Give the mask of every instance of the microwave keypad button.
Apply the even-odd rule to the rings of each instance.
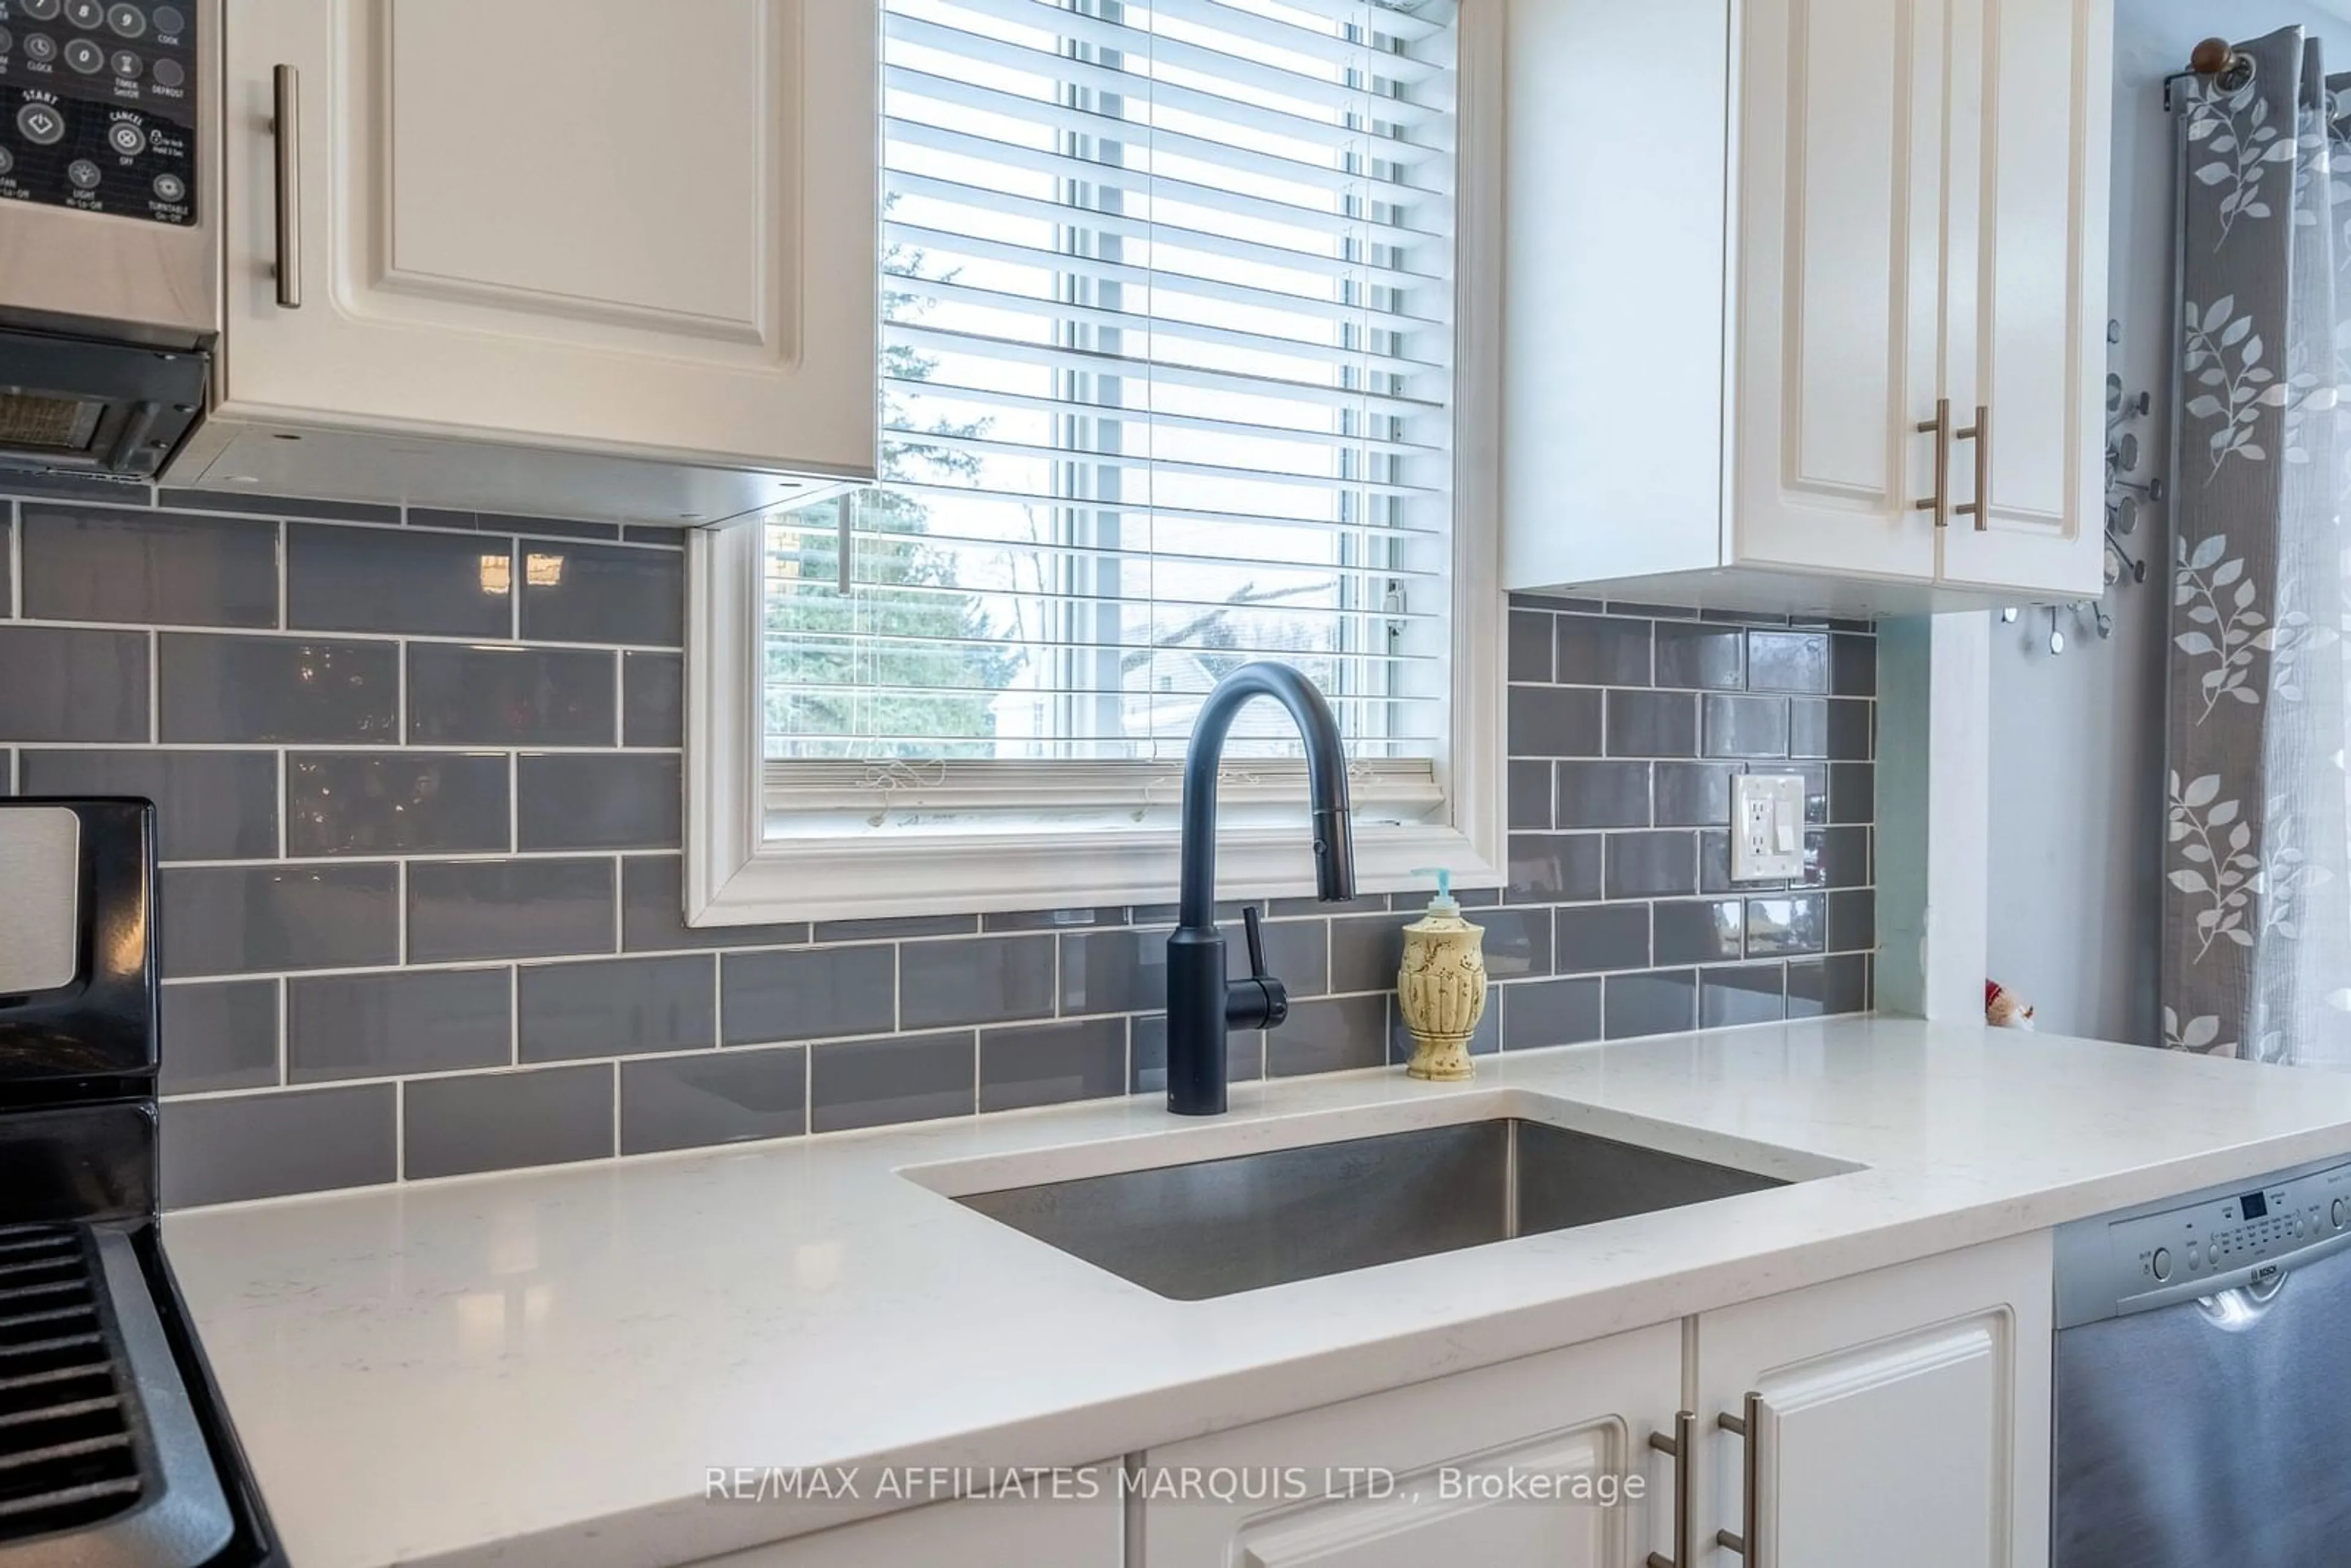
[[[109,130],[108,136],[109,143],[116,152],[125,157],[134,157],[145,150],[147,143],[146,134],[140,125],[131,121],[123,120],[113,123]]]
[[[14,160],[13,154],[4,146],[0,146],[0,178],[5,178],[12,172]]]
[[[14,44],[14,37],[5,26],[0,26],[0,56],[4,56],[10,52]]]
[[[65,16],[76,26],[87,30],[92,30],[103,26],[106,18],[106,6],[102,0],[65,0]]]
[[[186,185],[180,176],[167,172],[157,175],[152,183],[152,191],[156,199],[168,204],[178,204],[186,196]]]
[[[174,37],[183,33],[186,27],[186,17],[176,6],[165,5],[155,9],[152,14],[153,26],[158,33],[168,37]]]
[[[66,124],[62,114],[53,106],[45,103],[30,102],[21,105],[16,117],[17,131],[29,141],[39,146],[51,146],[61,141],[66,133]]]
[[[107,25],[113,32],[123,38],[136,38],[143,34],[147,26],[147,18],[143,10],[138,5],[127,4],[116,4],[108,8],[106,15]]]
[[[88,38],[77,37],[68,41],[64,51],[66,61],[72,69],[83,75],[93,75],[104,68],[107,59],[106,51],[96,42]]]
[[[140,76],[143,68],[143,61],[136,52],[129,49],[119,49],[113,54],[110,64],[113,74],[120,78],[134,80]]]
[[[68,180],[76,189],[87,192],[95,190],[102,181],[102,172],[96,163],[87,159],[77,159],[68,166]]]
[[[26,38],[23,49],[27,59],[36,63],[45,64],[56,58],[57,47],[54,39],[44,34],[32,34]]]
[[[168,58],[157,59],[152,68],[152,78],[158,86],[167,89],[178,89],[184,80],[184,69],[178,61]]]
[[[52,19],[58,16],[60,9],[60,0],[20,0],[19,10],[24,18],[34,21],[45,21]]]

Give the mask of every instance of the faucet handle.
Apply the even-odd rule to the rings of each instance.
[[[1260,919],[1258,906],[1252,904],[1244,907],[1243,914],[1246,945],[1251,978],[1261,980],[1269,977],[1264,956]]]
[[[1253,904],[1242,911],[1250,975],[1246,979],[1231,982],[1227,989],[1227,1028],[1247,1030],[1277,1028],[1287,1019],[1289,1005],[1284,983],[1268,972],[1264,956],[1259,912]]]

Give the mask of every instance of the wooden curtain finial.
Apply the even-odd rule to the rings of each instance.
[[[2189,68],[2199,75],[2214,76],[2227,70],[2232,62],[2235,51],[2226,39],[2215,37],[2206,38],[2196,45],[2191,54]]]

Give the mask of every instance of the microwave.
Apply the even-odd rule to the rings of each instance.
[[[213,94],[221,13],[215,0],[0,0],[0,476],[12,470],[151,480],[203,423],[220,327],[217,115]]]

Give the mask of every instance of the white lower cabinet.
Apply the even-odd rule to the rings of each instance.
[[[1755,1536],[1743,1558],[1719,1544],[1687,1568],[2043,1568],[2048,1557],[2053,1282],[2050,1237],[2043,1232],[1723,1309],[1697,1320],[1699,1541],[1715,1543],[1718,1530]],[[1744,1422],[1752,1409],[1752,1430],[1744,1437],[1716,1425],[1721,1413]]]
[[[1094,1495],[1080,1498],[970,1499],[920,1507],[703,1561],[697,1568],[1121,1568],[1123,1544],[1118,1466],[1111,1464],[1091,1467]]]
[[[1670,1543],[1672,1461],[1646,1445],[1651,1431],[1669,1431],[1681,1396],[1682,1326],[1672,1322],[1151,1450],[1140,1477],[1143,1568],[1421,1568],[1438,1563],[1508,1568],[1633,1568],[1659,1542]],[[1511,1479],[1536,1480],[1550,1497],[1508,1495]],[[1634,1500],[1623,1481],[1637,1476],[1645,1496]]]

